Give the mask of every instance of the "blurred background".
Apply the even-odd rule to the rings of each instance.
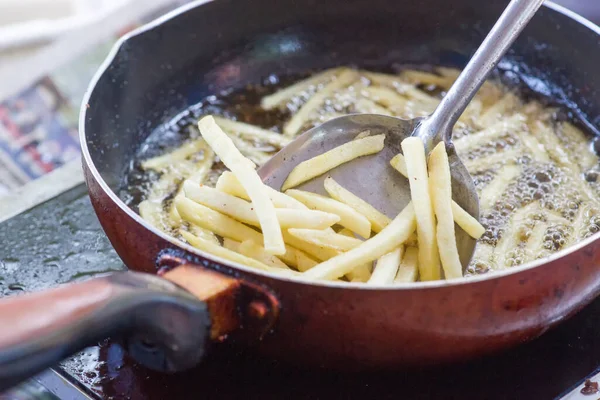
[[[89,81],[117,38],[128,31],[190,1],[186,0],[0,0],[0,197],[15,191],[39,177],[70,161],[76,162],[79,156],[79,149],[77,137],[77,122],[80,102]],[[580,14],[596,23],[600,23],[600,0],[557,0],[556,2]]]

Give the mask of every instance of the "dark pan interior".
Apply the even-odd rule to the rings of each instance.
[[[114,191],[118,189],[128,164],[144,139],[155,129],[181,111],[209,94],[261,80],[270,74],[286,74],[347,64],[376,69],[384,69],[394,64],[434,64],[462,67],[506,6],[506,1],[455,0],[451,2],[439,0],[408,1],[386,0],[220,0],[199,6],[125,41],[91,93],[84,119],[84,140],[100,173]],[[597,72],[600,64],[600,38],[597,28],[587,27],[554,9],[543,6],[500,65],[504,78],[515,84],[525,85],[553,101],[565,104],[592,129],[600,124],[600,76]]]

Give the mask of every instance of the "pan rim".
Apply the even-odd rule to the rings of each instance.
[[[352,290],[399,291],[429,289],[451,287],[479,283],[483,281],[493,281],[510,275],[519,274],[529,270],[553,263],[587,246],[600,239],[600,232],[550,256],[518,266],[474,276],[465,277],[449,280],[403,283],[388,285],[370,285],[336,281],[310,281],[300,278],[281,276],[252,268],[235,262],[230,261],[195,248],[159,230],[148,223],[138,214],[125,204],[108,185],[96,167],[91,156],[86,138],[85,125],[89,101],[98,82],[113,63],[117,55],[125,43],[134,37],[142,35],[179,16],[192,9],[214,1],[215,0],[196,0],[171,11],[146,24],[135,29],[119,38],[92,78],[85,92],[80,109],[79,120],[79,137],[83,161],[95,181],[110,200],[138,224],[169,243],[190,253],[240,272],[256,275],[266,278],[298,284],[304,284],[334,289]],[[551,1],[546,1],[543,6],[557,13],[565,16],[584,26],[600,36],[600,27],[578,14],[566,8]]]

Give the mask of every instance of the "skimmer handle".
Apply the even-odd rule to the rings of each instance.
[[[423,124],[423,128],[419,134],[425,143],[434,145],[443,139],[447,143],[451,141],[452,128],[488,76],[545,0],[512,0],[502,14],[485,39],[431,116]]]

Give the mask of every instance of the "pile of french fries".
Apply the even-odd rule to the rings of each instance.
[[[182,194],[175,197],[174,207],[181,219],[196,228],[181,231],[182,237],[192,246],[225,259],[270,272],[312,280],[343,280],[378,285],[439,279],[443,276],[449,279],[463,276],[455,240],[453,208],[459,209],[459,221],[471,234],[480,235],[484,231],[479,223],[451,200],[449,165],[444,145],[438,145],[432,153],[427,167],[422,141],[414,138],[406,139],[402,144],[406,158],[395,157],[391,165],[405,172],[409,180],[414,200],[392,220],[328,176],[324,185],[330,198],[293,188],[327,172],[339,165],[383,150],[385,136],[362,133],[353,140],[296,166],[289,175],[280,192],[265,185],[258,176],[255,163],[243,155],[232,140],[210,115],[199,120],[199,131],[207,145],[228,169],[219,178],[214,188],[188,179],[182,184]]]
[[[161,156],[144,161],[142,167],[160,174],[139,208],[141,216],[159,229],[214,255],[256,268],[302,277],[376,283],[402,282],[455,277],[460,272],[455,251],[444,250],[452,246],[451,217],[459,227],[477,239],[484,229],[454,201],[448,201],[447,173],[442,151],[437,149],[426,162],[424,158],[414,159],[419,143],[407,141],[410,169],[402,153],[391,159],[391,166],[404,176],[411,174],[411,190],[416,201],[412,202],[415,227],[407,239],[394,237],[395,248],[369,261],[364,261],[357,249],[365,252],[385,238],[381,233],[393,221],[368,204],[369,199],[360,199],[332,179],[325,179],[327,198],[293,189],[312,174],[322,174],[342,163],[351,161],[347,154],[336,158],[317,157],[301,170],[294,170],[280,192],[267,188],[286,252],[281,254],[281,240],[270,235],[277,233],[270,205],[265,206],[272,217],[266,217],[263,204],[260,219],[249,196],[233,170],[222,172],[221,158],[202,135],[195,131],[183,146]],[[410,118],[429,114],[439,103],[439,92],[448,89],[459,74],[458,70],[439,67],[433,72],[405,70],[398,74],[386,74],[340,67],[323,71],[262,98],[262,109],[290,109],[292,115],[281,127],[281,134],[256,126],[215,116],[214,120],[244,157],[259,166],[303,131],[328,120],[349,113],[374,113]],[[526,154],[538,163],[554,162],[565,169],[576,166],[575,177],[597,164],[598,159],[588,148],[589,141],[582,132],[567,122],[552,125],[550,116],[554,110],[534,101],[524,104],[518,96],[495,82],[486,82],[461,117],[455,129],[454,142],[459,155],[476,181],[482,215],[489,215],[505,193],[523,173],[523,166],[516,160]],[[574,221],[568,221],[558,213],[541,207],[540,202],[534,202],[527,210],[511,215],[497,244],[483,238],[478,243],[470,266],[484,266],[484,270],[506,268],[511,250],[518,249],[526,262],[548,253],[540,250],[547,230],[558,223],[568,226],[584,225],[587,207],[581,207]],[[359,146],[375,153],[382,138],[363,133],[356,140],[365,139]],[[592,206],[598,203],[585,182],[577,189]],[[536,226],[524,245],[519,229],[532,224]],[[349,257],[358,257],[363,263],[354,267],[338,267]],[[506,137],[514,143],[499,150],[494,143]],[[567,242],[572,243],[577,239],[574,233]],[[351,151],[354,145],[348,142],[345,148]],[[479,151],[486,147],[494,148],[491,152]]]

